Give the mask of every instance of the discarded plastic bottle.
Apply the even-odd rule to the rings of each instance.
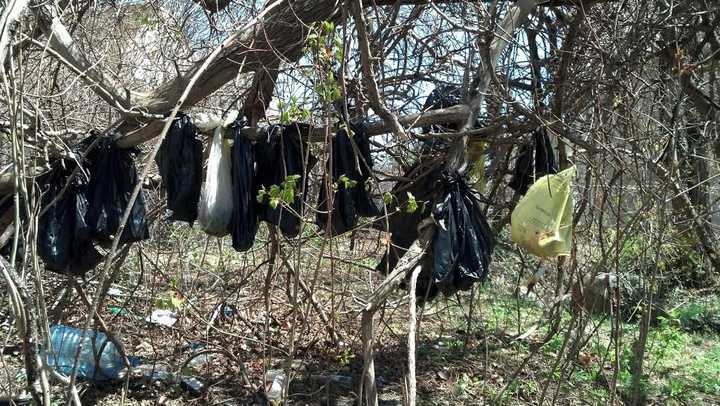
[[[137,377],[141,377],[148,382],[152,384],[158,385],[171,384],[176,382],[176,377],[170,370],[168,366],[160,364],[141,364],[133,370]]]
[[[205,389],[205,385],[199,380],[193,376],[186,376],[180,379],[180,387],[188,392],[192,396],[199,396],[203,393]]]
[[[58,371],[66,375],[71,375],[78,347],[82,339],[83,347],[78,360],[77,376],[93,381],[106,381],[122,379],[125,365],[122,357],[113,343],[109,341],[104,333],[89,331],[61,325],[55,325],[50,328],[50,332],[52,347],[51,351],[47,351],[45,356],[49,365]]]
[[[277,369],[279,370],[269,370],[266,372],[265,379],[266,383],[271,382],[268,389],[266,389],[266,396],[269,403],[274,406],[282,404],[284,399],[284,387],[286,376],[284,370]]]

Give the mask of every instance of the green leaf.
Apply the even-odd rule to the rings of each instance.
[[[393,195],[389,192],[385,192],[383,195],[383,200],[386,206],[387,205],[391,205],[393,201]]]
[[[285,180],[283,181],[288,185],[292,185],[292,188],[296,188],[297,186],[297,182],[300,180],[301,176],[301,175],[296,174],[294,175],[287,176]]]
[[[283,201],[288,204],[292,203],[294,200],[295,192],[294,194],[294,189],[289,188],[285,188],[284,190],[283,188],[282,199]]]
[[[335,101],[341,98],[341,92],[339,88],[338,87],[334,87],[332,90],[331,95],[331,101]]]
[[[264,201],[267,194],[267,192],[264,187],[263,185],[260,190],[258,192],[256,199],[258,203],[262,204]]]
[[[417,210],[418,206],[415,196],[410,192],[406,192],[407,194],[407,199],[408,197],[406,211],[408,213],[413,213]]]
[[[353,188],[357,185],[357,181],[353,180],[352,180],[345,175],[341,175],[338,179],[339,183],[345,188],[348,189]]]

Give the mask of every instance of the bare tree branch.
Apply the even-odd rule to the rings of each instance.
[[[537,0],[519,0],[507,13],[502,22],[497,28],[486,59],[489,63],[489,66],[480,65],[471,86],[468,102],[470,113],[461,129],[467,130],[473,127],[481,108],[490,82],[494,73],[498,58],[511,40],[515,32],[526,20],[531,10],[535,7]],[[462,171],[466,165],[468,137],[463,137],[454,144],[447,163],[447,168],[452,171]]]
[[[5,60],[8,54],[8,50],[10,46],[11,32],[23,14],[25,12],[29,2],[26,0],[9,0],[0,17],[0,70],[4,71]]]
[[[40,23],[40,27],[48,37],[49,48],[55,52],[54,56],[59,56],[59,60],[70,67],[73,71],[78,72],[83,80],[106,102],[124,112],[133,109],[140,95],[123,87],[110,78],[103,74],[97,63],[91,63],[73,39],[69,32],[60,19],[60,11],[53,3],[32,8]]]
[[[379,92],[373,65],[372,55],[367,33],[367,28],[361,0],[354,0],[351,7],[352,13],[356,23],[360,47],[360,51],[363,76],[369,95],[370,104],[373,109],[390,127],[397,136],[404,140],[408,139],[407,135],[397,118],[386,106]]]
[[[236,77],[239,73],[256,72],[277,65],[282,61],[294,61],[299,58],[305,39],[309,25],[317,21],[338,19],[338,0],[303,0],[290,2],[274,10],[240,35],[237,41],[229,45],[215,61],[202,74],[181,107],[187,108],[202,100]],[[153,113],[166,113],[178,102],[181,90],[185,88],[189,79],[198,71],[203,61],[200,61],[185,73],[165,83],[138,103],[144,109]],[[123,146],[137,145],[155,137],[163,124],[150,123],[143,128],[144,122],[128,122],[119,128],[120,132],[127,135],[119,144]]]
[[[692,81],[692,69],[682,70],[679,76],[680,83],[683,89],[698,110],[706,120],[716,120],[718,112],[720,108],[711,98],[700,90]]]

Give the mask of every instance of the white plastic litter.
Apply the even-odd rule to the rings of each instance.
[[[146,321],[155,324],[171,327],[177,322],[177,314],[169,310],[154,310],[150,316],[146,318]]]
[[[231,176],[231,147],[223,140],[222,127],[217,127],[214,131],[213,139],[211,144],[206,177],[203,187],[199,204],[199,222],[202,229],[208,234],[220,237],[229,233],[228,226],[231,220],[233,208],[233,200]]]
[[[284,370],[268,370],[265,376],[266,383],[271,382],[269,390],[266,391],[266,396],[271,406],[275,406],[283,404],[284,397],[284,386],[286,378]]]

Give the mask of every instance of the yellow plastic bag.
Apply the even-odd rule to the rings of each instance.
[[[572,239],[572,227],[573,201],[571,188],[577,171],[574,166],[557,174],[544,176],[535,182],[516,206],[511,216],[511,239],[531,253],[540,257],[547,257],[566,256],[570,255]]]

